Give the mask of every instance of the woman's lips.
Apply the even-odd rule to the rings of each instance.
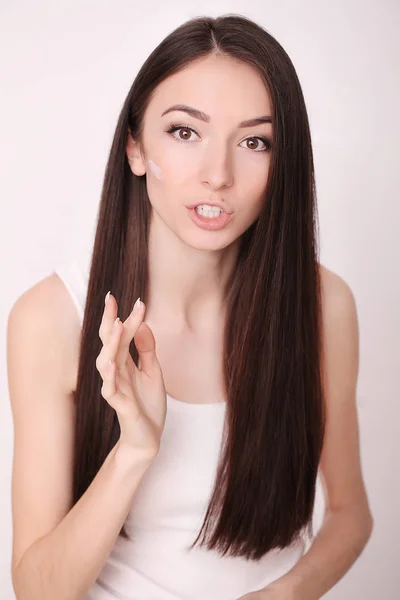
[[[187,207],[189,215],[193,222],[199,227],[203,229],[211,231],[215,231],[221,229],[227,225],[230,221],[232,217],[232,213],[230,213],[223,211],[220,213],[219,217],[208,218],[201,215],[196,211],[194,207],[192,208]]]

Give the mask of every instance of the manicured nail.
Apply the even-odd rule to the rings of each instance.
[[[133,315],[137,314],[140,308],[141,305],[140,296],[135,303],[133,309],[132,308],[132,313]]]
[[[105,304],[106,306],[111,293],[111,291],[110,291],[106,294],[105,299]]]

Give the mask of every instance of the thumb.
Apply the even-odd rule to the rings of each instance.
[[[140,369],[146,373],[150,378],[160,372],[160,366],[155,351],[156,345],[153,333],[149,326],[143,321],[138,328],[134,336],[134,342],[139,354],[140,362]]]

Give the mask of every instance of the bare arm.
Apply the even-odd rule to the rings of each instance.
[[[18,600],[81,600],[98,576],[112,548],[129,511],[135,492],[148,465],[127,455],[117,442],[89,487],[79,500],[54,530],[32,544],[24,554],[14,573],[14,587]]]
[[[342,278],[328,271],[324,281],[324,384],[327,409],[326,433],[320,464],[327,500],[327,506],[321,528],[309,549],[292,569],[264,589],[265,600],[276,598],[294,598],[298,600],[318,600],[341,579],[361,554],[371,535],[373,528],[373,519],[362,474],[359,441],[359,429],[356,398],[356,391],[359,362],[359,337],[357,311],[354,295]]]
[[[102,569],[129,511],[136,490],[151,461],[138,458],[136,453],[117,443],[107,457],[93,481],[77,503],[72,507],[72,477],[75,410],[73,395],[79,345],[80,325],[76,310],[63,283],[55,274],[33,286],[17,300],[9,314],[7,334],[7,357],[9,390],[14,426],[14,449],[12,479],[13,550],[12,563],[12,580],[17,600],[81,600]]]

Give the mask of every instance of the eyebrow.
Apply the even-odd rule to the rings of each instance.
[[[180,111],[188,113],[191,116],[205,122],[210,122],[211,119],[209,115],[199,110],[185,105],[178,104],[170,107],[163,112],[160,116],[163,116],[170,112],[175,111]],[[238,127],[243,128],[256,126],[263,123],[272,123],[272,119],[271,116],[263,116],[243,121],[239,123]]]

